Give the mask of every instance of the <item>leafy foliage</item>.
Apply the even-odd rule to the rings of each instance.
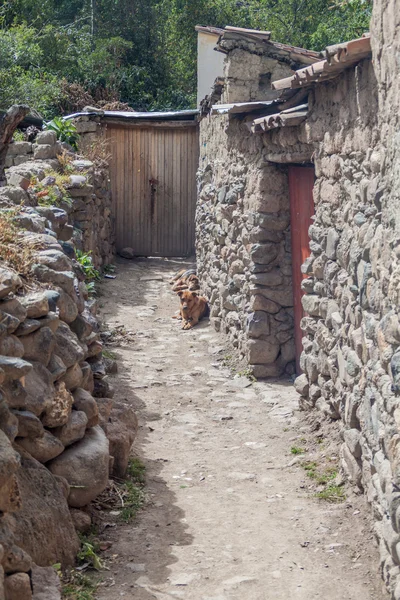
[[[88,282],[95,281],[100,281],[101,277],[100,272],[94,267],[92,259],[90,253],[86,253],[80,250],[76,250],[76,257],[78,262],[81,266],[85,274],[86,279]]]
[[[80,109],[91,103],[119,101],[127,102],[137,110],[174,109],[193,107],[195,101],[197,36],[194,28],[196,24],[223,26],[228,24],[270,30],[275,40],[318,50],[329,44],[359,36],[368,29],[373,0],[145,0],[51,0],[9,0],[0,4],[0,108],[6,108],[15,101],[28,103],[46,118]]]
[[[78,149],[77,143],[79,136],[76,128],[74,124],[69,121],[65,121],[59,117],[53,117],[55,118],[46,124],[46,129],[53,130],[56,134],[58,140],[62,142],[66,142],[76,150]]]

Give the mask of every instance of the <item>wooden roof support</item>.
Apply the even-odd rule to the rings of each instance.
[[[312,162],[312,158],[313,148],[308,151],[300,152],[274,153],[269,153],[264,156],[264,161],[280,164],[301,164],[308,163]]]

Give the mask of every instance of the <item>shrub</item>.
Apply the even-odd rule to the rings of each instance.
[[[46,129],[55,131],[58,140],[62,142],[66,142],[76,150],[78,149],[77,144],[79,137],[76,127],[69,121],[64,120],[59,117],[55,117],[54,119],[46,124]]]

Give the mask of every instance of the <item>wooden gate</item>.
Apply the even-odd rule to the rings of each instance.
[[[314,167],[306,166],[289,166],[289,189],[291,213],[291,233],[292,255],[292,274],[294,305],[295,334],[296,354],[296,362],[297,372],[300,372],[299,360],[302,349],[302,339],[303,335],[300,326],[300,322],[304,314],[301,302],[301,298],[303,294],[301,287],[301,280],[307,276],[302,274],[301,269],[302,264],[310,254],[308,229],[312,222],[311,218],[314,214],[313,189],[315,176],[314,171]]]
[[[170,257],[189,256],[194,252],[196,192],[196,173],[198,166],[198,128],[194,121],[186,122],[141,122],[117,124],[107,124],[107,134],[112,155],[110,175],[116,222],[116,241],[117,251],[130,246],[137,256],[161,256]]]

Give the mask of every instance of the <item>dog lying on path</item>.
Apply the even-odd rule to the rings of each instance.
[[[180,279],[189,277],[191,275],[196,275],[196,270],[195,266],[190,268],[183,268],[176,272],[170,281],[170,285],[172,285],[177,281]]]
[[[180,316],[182,320],[182,329],[188,330],[194,327],[203,317],[207,317],[209,314],[209,307],[207,299],[202,296],[198,296],[198,294],[189,290],[185,291],[184,290],[177,293],[180,298]],[[173,318],[178,318],[180,317],[174,314]]]
[[[175,274],[170,281],[170,284],[173,285],[172,290],[173,292],[177,292],[185,290],[194,291],[199,290],[200,288],[199,280],[196,274],[196,268],[191,268],[186,270],[182,269]]]
[[[177,292],[187,290],[191,291],[195,291],[200,289],[199,278],[194,274],[192,274],[187,277],[183,277],[177,280],[175,284],[172,288],[172,292]]]

